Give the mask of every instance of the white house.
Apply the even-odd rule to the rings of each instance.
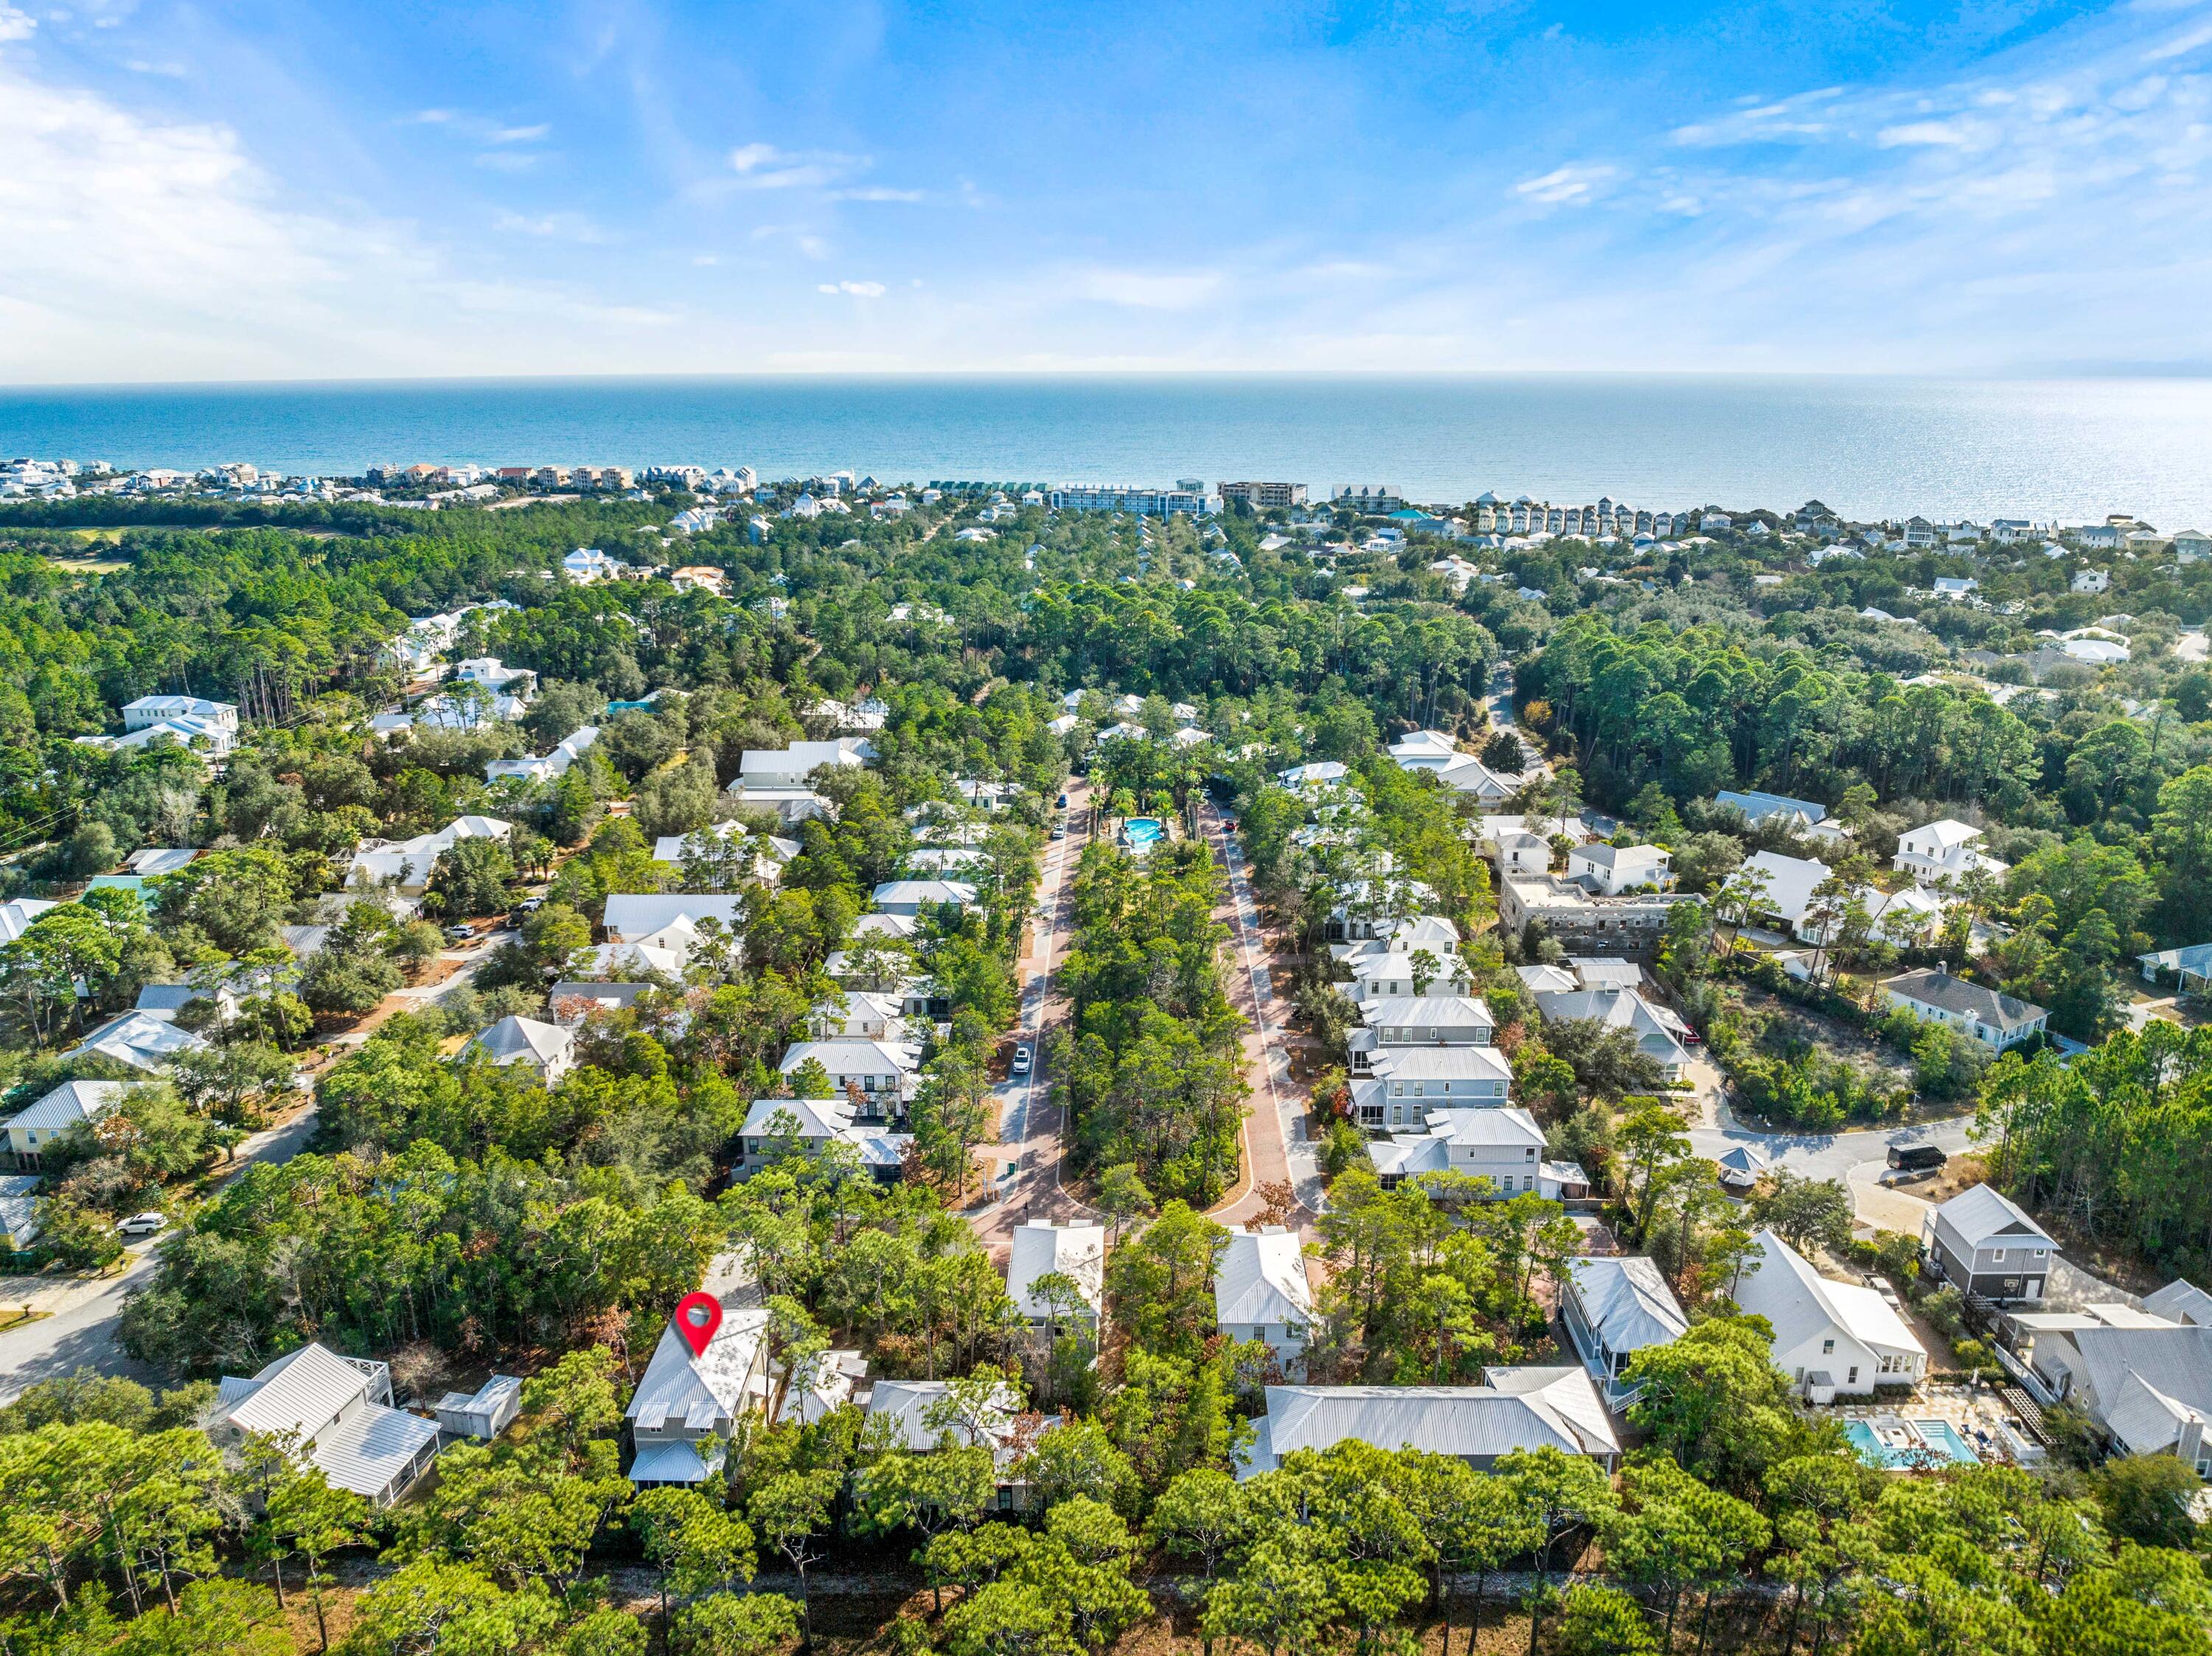
[[[1564,837],[1577,846],[1592,837],[1579,816],[1533,817],[1520,814],[1492,814],[1479,817],[1478,842],[1497,858],[1502,873],[1546,873],[1551,866],[1553,838]]]
[[[1442,731],[1422,730],[1412,732],[1389,746],[1389,755],[1401,768],[1439,770],[1460,755],[1455,740]]]
[[[208,1044],[203,1036],[179,1028],[171,1020],[133,1010],[112,1019],[90,1032],[81,1044],[63,1055],[67,1061],[95,1055],[150,1074],[166,1067],[183,1052],[204,1048]]]
[[[1650,1001],[1635,989],[1614,986],[1559,990],[1540,990],[1533,996],[1540,1018],[1547,1022],[1587,1021],[1629,1032],[1640,1051],[1657,1063],[1668,1083],[1684,1079],[1692,1058],[1686,1046],[1689,1028],[1672,1010]]]
[[[1734,1295],[1741,1311],[1765,1318],[1774,1331],[1771,1359],[1810,1403],[1826,1404],[1840,1396],[1870,1396],[1879,1386],[1916,1386],[1926,1373],[1927,1352],[1899,1315],[1873,1288],[1826,1278],[1771,1230],[1761,1228],[1753,1238],[1759,1254],[1746,1265]]]
[[[1611,896],[1643,887],[1665,888],[1671,881],[1669,852],[1650,844],[1623,848],[1600,842],[1581,846],[1568,852],[1567,878],[1584,880],[1601,894]]]
[[[600,732],[598,727],[587,725],[577,730],[544,755],[487,761],[484,773],[487,785],[511,777],[526,783],[547,783],[564,776],[574,762],[595,743]]]
[[[458,816],[444,828],[398,842],[366,840],[349,863],[347,885],[361,888],[389,883],[405,895],[420,895],[426,888],[440,856],[462,840],[485,838],[504,840],[512,834],[512,824],[505,820],[478,815]]]
[[[603,550],[592,548],[578,548],[564,556],[562,561],[562,571],[570,580],[583,585],[594,584],[602,580],[618,579],[630,573],[630,566],[611,557]]]
[[[1499,1199],[1531,1192],[1553,1200],[1589,1182],[1580,1168],[1545,1162],[1546,1134],[1526,1109],[1509,1106],[1487,1108],[1451,1108],[1431,1111],[1424,1131],[1394,1135],[1369,1146],[1379,1181],[1389,1189],[1406,1180],[1447,1172],[1488,1180],[1490,1198]]]
[[[918,916],[924,907],[951,903],[965,907],[975,902],[976,888],[970,883],[932,879],[889,881],[874,887],[871,899],[875,908],[888,913]]]
[[[1231,1341],[1261,1340],[1285,1368],[1302,1359],[1313,1316],[1313,1302],[1301,1241],[1294,1230],[1272,1224],[1255,1230],[1233,1227],[1215,1275],[1214,1293],[1218,1328]]]
[[[2047,1010],[1954,976],[1939,966],[1937,969],[1916,971],[1887,980],[1881,985],[1887,1003],[1929,1021],[1957,1029],[1998,1052],[2030,1040],[2045,1029],[2048,1016]]]
[[[538,676],[534,670],[507,666],[499,657],[469,658],[456,665],[453,676],[456,682],[474,685],[495,695],[511,695],[526,698],[535,691]]]
[[[671,1319],[665,1328],[626,1411],[635,1453],[628,1477],[635,1485],[696,1485],[705,1482],[719,1470],[725,1458],[720,1446],[730,1439],[739,1419],[765,1410],[769,1389],[767,1333],[770,1313],[763,1308],[726,1308],[712,1336],[696,1356]]]
[[[2102,594],[2110,587],[2110,573],[2105,570],[2083,568],[2076,571],[2071,578],[2069,586],[2072,592],[2081,594]]]
[[[554,1086],[574,1066],[574,1029],[517,1016],[508,1016],[478,1033],[468,1044],[467,1051],[483,1053],[493,1064],[502,1066],[520,1065],[534,1070],[546,1086]]]
[[[887,1115],[903,1116],[917,1087],[921,1058],[920,1047],[906,1041],[840,1038],[825,1040],[805,1040],[791,1043],[780,1065],[781,1074],[791,1076],[811,1059],[828,1073],[834,1097],[850,1097],[850,1089],[857,1089],[862,1097],[856,1114],[864,1120]]]
[[[1723,791],[1715,794],[1714,805],[1735,810],[1753,827],[1775,818],[1784,822],[1793,834],[1827,840],[1841,840],[1847,833],[1841,823],[1830,817],[1825,807],[1814,802],[1755,791]]]
[[[1510,798],[1525,786],[1528,777],[1497,772],[1475,755],[1461,754],[1430,771],[1445,788],[1455,793],[1471,797],[1486,804],[1495,804]]]
[[[59,907],[57,901],[31,898],[14,898],[0,903],[0,945],[16,941],[39,918]]]
[[[438,1422],[393,1408],[388,1368],[382,1362],[343,1356],[314,1342],[275,1360],[250,1379],[224,1376],[219,1383],[216,1412],[207,1434],[218,1448],[234,1449],[251,1435],[291,1436],[301,1456],[321,1471],[329,1484],[361,1495],[379,1506],[390,1506],[406,1492],[434,1459],[442,1435]]]
[[[733,935],[741,932],[744,898],[736,894],[684,893],[615,894],[607,897],[601,923],[610,943],[635,943],[650,939],[679,922],[687,922],[695,929],[702,919],[714,919]]]
[[[860,768],[877,757],[876,749],[865,737],[844,736],[821,741],[798,741],[780,750],[747,750],[741,755],[738,780],[747,788],[799,787],[817,767]]]
[[[911,1135],[884,1131],[878,1125],[860,1120],[849,1098],[842,1095],[829,1099],[768,1098],[752,1101],[739,1135],[740,1150],[734,1167],[741,1177],[765,1165],[768,1152],[779,1138],[787,1137],[802,1149],[817,1154],[834,1142],[849,1147],[872,1176],[883,1182],[894,1182],[902,1175],[905,1148],[913,1142]]]
[[[1609,1474],[1617,1467],[1622,1447],[1605,1404],[1583,1368],[1568,1365],[1490,1368],[1474,1386],[1285,1386],[1267,1387],[1267,1414],[1255,1423],[1255,1436],[1236,1471],[1240,1480],[1278,1469],[1283,1459],[1299,1450],[1323,1451],[1350,1440],[1388,1450],[1407,1448],[1461,1459],[1478,1471],[1487,1471],[1504,1455],[1548,1447],[1595,1461]]]
[[[1341,784],[1349,776],[1348,767],[1340,761],[1328,761],[1311,762],[1291,767],[1278,773],[1278,780],[1286,788],[1295,792],[1309,793]]]
[[[1346,992],[1356,1002],[1364,1003],[1380,999],[1466,993],[1471,980],[1464,962],[1453,951],[1422,947],[1406,949],[1376,940],[1341,958],[1352,976]]]
[[[158,736],[168,736],[184,746],[199,746],[216,755],[227,754],[234,747],[240,731],[239,710],[235,705],[186,695],[149,695],[137,698],[122,707],[126,735],[112,745],[137,746]]]
[[[1561,1318],[1593,1379],[1599,1384],[1610,1407],[1625,1410],[1640,1394],[1641,1389],[1621,1378],[1637,1351],[1672,1343],[1688,1331],[1689,1319],[1661,1271],[1652,1259],[1640,1256],[1589,1256],[1570,1260],[1560,1302]]]
[[[2002,878],[2009,866],[1989,856],[1978,847],[1984,836],[1979,828],[1948,817],[1925,824],[1901,834],[1892,866],[1924,880],[1938,882],[1961,877],[1978,870]]]
[[[81,1123],[92,1121],[112,1108],[121,1100],[125,1084],[114,1081],[80,1080],[63,1083],[0,1124],[0,1150],[10,1156],[16,1168],[36,1171],[52,1143]]]
[[[1403,1046],[1372,1051],[1349,1085],[1353,1119],[1360,1126],[1376,1131],[1419,1130],[1425,1125],[1431,1112],[1440,1108],[1503,1107],[1509,1102],[1512,1073],[1509,1061],[1497,1047],[1486,1046]]]
[[[1007,1291],[1020,1314],[1036,1326],[1050,1334],[1056,1308],[1036,1289],[1039,1279],[1054,1273],[1073,1280],[1088,1313],[1076,1313],[1087,1322],[1094,1324],[1103,1307],[1106,1239],[1104,1228],[1094,1221],[1027,1222],[1014,1227],[1007,1271]]]
[[[1762,851],[1747,859],[1742,866],[1747,877],[1765,877],[1765,893],[1754,907],[1759,915],[1778,919],[1794,934],[1803,935],[1807,913],[1813,905],[1814,889],[1832,877],[1830,866],[1817,858],[1797,858],[1777,852]]]

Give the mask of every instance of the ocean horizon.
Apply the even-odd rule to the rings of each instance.
[[[888,480],[1097,481],[1161,485],[1185,477],[1304,482],[1317,500],[1343,485],[1386,484],[1419,501],[1466,501],[1486,491],[1577,505],[1606,497],[1659,510],[1706,505],[1785,510],[1815,497],[1847,516],[2093,520],[2127,511],[2161,528],[2212,527],[2212,379],[1931,379],[1879,377],[1559,374],[1474,375],[780,376],[345,381],[0,388],[0,452],[141,466],[192,467],[240,460],[285,474],[356,475],[374,463],[751,465],[766,480],[848,469]]]

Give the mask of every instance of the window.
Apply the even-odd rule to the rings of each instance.
[[[1381,1126],[1383,1122],[1383,1110],[1381,1105],[1363,1105],[1360,1109],[1360,1119],[1363,1125]]]
[[[2000,1264],[2004,1262],[2006,1256],[2006,1250],[2000,1248],[1992,1251],[1990,1257],[1992,1263]]]
[[[1822,1356],[1832,1355],[1835,1348],[1835,1341],[1832,1338],[1822,1341]]]
[[[1525,1149],[1524,1154],[1524,1160],[1534,1161],[1536,1157],[1537,1152],[1534,1148],[1531,1147]]]

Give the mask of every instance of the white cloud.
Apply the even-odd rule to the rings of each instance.
[[[143,118],[89,91],[51,85],[0,62],[0,382],[325,377],[426,372],[490,373],[539,366],[549,320],[576,344],[562,354],[568,367],[618,368],[677,318],[649,306],[605,303],[554,282],[465,278],[415,232],[355,207],[305,211],[289,203],[226,125]]]
[[[547,136],[550,130],[550,124],[542,123],[533,124],[496,128],[487,136],[486,142],[496,144],[507,144],[536,142]]]
[[[887,290],[883,283],[872,281],[842,281],[835,283],[824,282],[817,285],[817,291],[826,294],[843,294],[871,299],[883,296]]]
[[[830,199],[869,203],[918,203],[925,199],[925,192],[918,189],[902,189],[880,186],[860,186],[836,190],[830,192]]]
[[[1583,204],[1595,198],[1595,192],[1618,175],[1618,169],[1606,165],[1565,165],[1540,176],[1524,180],[1513,186],[1512,193],[1526,200],[1544,205]]]
[[[1876,144],[1884,149],[1914,146],[1963,148],[1975,143],[1975,133],[1964,123],[1949,120],[1928,120],[1884,127],[1876,134]]]
[[[823,189],[869,165],[868,158],[830,152],[787,152],[764,142],[743,145],[731,151],[728,161],[740,190]]]
[[[2212,21],[2207,21],[2158,44],[2145,52],[2143,57],[2145,62],[2164,62],[2189,53],[2212,43]]]
[[[29,39],[34,33],[38,24],[34,18],[12,4],[0,3],[0,43]]]
[[[1209,271],[1168,272],[1095,268],[1079,272],[1068,288],[1076,297],[1130,308],[1170,311],[1188,310],[1204,303],[1221,290],[1224,279],[1219,273]]]
[[[532,216],[502,210],[494,216],[495,227],[505,232],[537,237],[589,244],[603,243],[607,238],[600,227],[582,214],[562,211]]]

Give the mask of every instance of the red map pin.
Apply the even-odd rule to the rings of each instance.
[[[715,1297],[704,1292],[693,1292],[679,1301],[672,1319],[674,1327],[696,1357],[702,1356],[722,1320],[722,1308]]]

